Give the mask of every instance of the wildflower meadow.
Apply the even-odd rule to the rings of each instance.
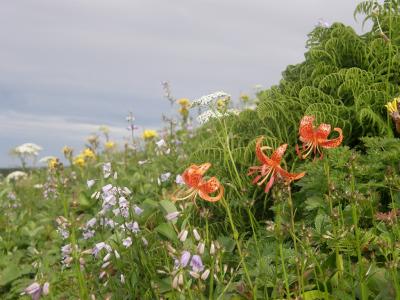
[[[220,91],[194,99],[173,96],[167,81],[162,84],[167,99],[177,114],[164,117],[163,128],[138,131],[134,113],[129,113],[126,119],[128,140],[122,143],[113,139],[113,133],[105,125],[83,142],[83,151],[66,146],[53,156],[41,157],[41,145],[29,143],[13,147],[12,154],[21,162],[18,170],[6,172],[0,182],[0,299],[222,299],[325,299],[400,299],[400,1],[388,0],[381,4],[374,1],[361,2],[356,8],[355,17],[372,23],[371,30],[362,35],[340,23],[320,23],[309,33],[304,62],[286,67],[277,85],[235,98],[226,91]]]

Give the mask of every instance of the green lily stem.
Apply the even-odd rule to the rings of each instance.
[[[251,280],[247,267],[239,240],[239,234],[234,224],[231,212],[229,206],[226,201],[224,197],[223,198],[222,196],[221,201],[225,208],[228,216],[232,231],[233,235],[241,260],[243,263],[243,268],[249,285],[253,293],[253,298],[256,299],[256,294],[254,290],[254,287]]]

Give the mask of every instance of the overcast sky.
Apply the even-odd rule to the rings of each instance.
[[[89,134],[103,124],[111,126],[111,135],[118,139],[127,134],[125,117],[129,111],[133,112],[139,125],[145,128],[158,128],[161,123],[161,114],[170,110],[168,102],[163,97],[161,82],[166,80],[170,82],[174,96],[193,99],[214,91],[223,90],[236,96],[243,92],[251,92],[254,85],[258,84],[267,87],[278,82],[285,66],[303,61],[307,33],[313,29],[319,18],[332,22],[337,21],[356,27],[359,33],[361,25],[353,20],[353,11],[357,1],[340,0],[162,0],[13,0],[0,2],[0,167],[16,165],[17,161],[9,156],[8,151],[21,143],[33,142],[43,146],[44,150],[41,155],[61,155],[60,150],[65,144],[80,148]]]

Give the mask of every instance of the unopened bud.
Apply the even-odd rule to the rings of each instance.
[[[193,229],[193,234],[195,239],[198,241],[201,239],[200,235],[196,229]]]
[[[187,239],[188,233],[188,231],[187,230],[183,230],[178,236],[178,237],[181,242],[183,242]]]
[[[208,277],[210,273],[210,271],[211,270],[207,269],[202,273],[201,278],[202,280],[206,280]]]
[[[200,242],[197,247],[197,251],[200,255],[204,254],[205,246],[206,245],[202,242]]]

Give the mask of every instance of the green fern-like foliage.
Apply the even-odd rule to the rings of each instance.
[[[324,122],[343,129],[344,139],[343,144],[353,148],[363,145],[361,141],[363,137],[391,137],[395,135],[394,127],[384,105],[390,100],[400,94],[399,84],[400,76],[400,21],[397,2],[393,0],[382,5],[368,1],[357,6],[355,15],[363,14],[366,21],[372,21],[372,30],[360,36],[351,27],[336,23],[329,27],[316,27],[309,35],[304,61],[296,65],[289,65],[283,72],[279,84],[257,94],[257,107],[255,111],[249,110],[243,111],[240,115],[209,122],[196,134],[196,148],[189,151],[191,161],[200,163],[208,160],[216,165],[220,176],[235,185],[233,161],[238,172],[243,176],[247,173],[248,167],[257,163],[254,153],[255,141],[261,135],[266,137],[264,144],[274,148],[283,143],[289,143],[288,150],[284,157],[289,166],[296,156],[293,148],[298,142],[298,134],[299,122],[304,115],[312,115],[316,117],[315,125]],[[254,187],[248,179],[245,186],[239,186],[243,190],[258,193],[261,198],[262,190]],[[229,149],[226,149],[226,140],[222,140],[225,135],[224,128],[228,128]],[[225,121],[225,127],[220,123]],[[229,158],[226,150],[230,151]]]
[[[318,122],[325,122],[344,129],[347,144],[354,145],[363,136],[393,135],[393,129],[390,122],[388,122],[384,104],[399,93],[398,82],[398,68],[393,67],[399,63],[398,47],[385,41],[381,36],[376,34],[374,29],[363,36],[358,36],[352,28],[336,23],[329,28],[317,28],[309,34],[308,48],[304,62],[295,66],[290,66],[284,71],[282,80],[279,85],[259,94],[260,104],[258,108],[258,114],[260,119],[272,122],[278,118],[296,124],[303,115],[314,115]],[[285,132],[282,136],[289,136],[293,138],[289,142],[294,143],[296,138]],[[292,131],[291,125],[285,130]]]

